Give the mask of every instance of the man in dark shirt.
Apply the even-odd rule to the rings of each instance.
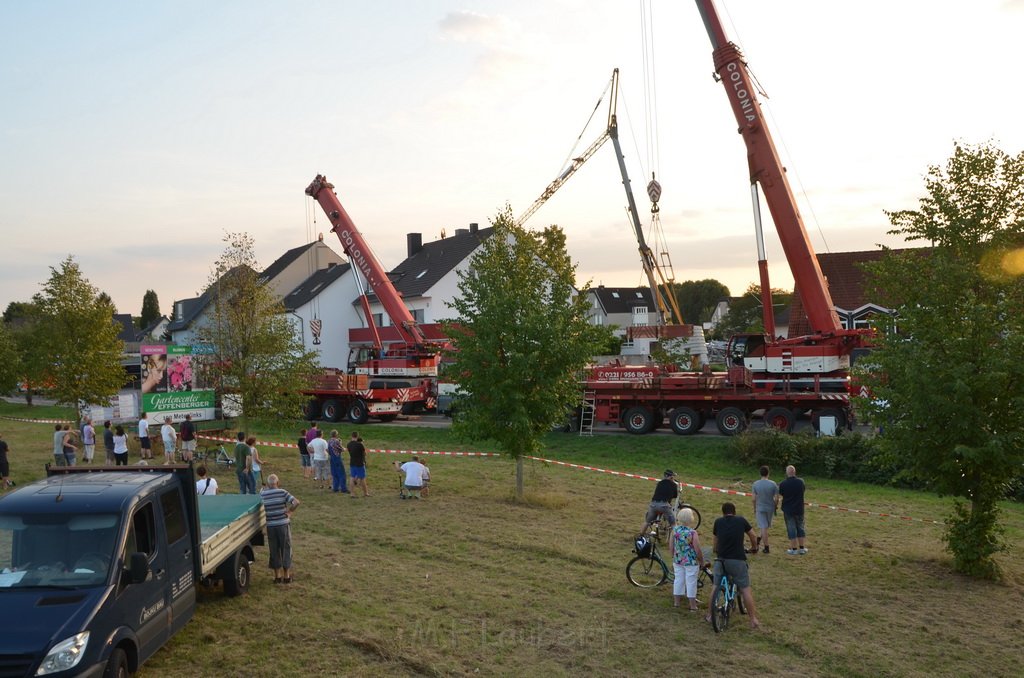
[[[779,493],[782,497],[781,507],[783,511],[790,547],[787,551],[787,555],[805,555],[808,551],[805,545],[804,509],[805,482],[796,476],[796,468],[791,465],[786,468],[786,479],[779,484]]]
[[[640,534],[645,535],[652,524],[658,519],[659,515],[665,515],[671,527],[675,525],[675,519],[672,508],[672,502],[679,497],[679,491],[674,472],[669,469],[664,472],[664,477],[657,484],[645,517],[645,521]]]
[[[353,432],[347,446],[350,456],[350,465],[349,469],[353,487],[350,497],[356,498],[356,490],[361,487],[364,498],[369,495],[366,479],[366,451],[362,441],[357,432]]]
[[[192,460],[196,447],[196,443],[195,426],[191,420],[191,414],[186,414],[185,418],[180,427],[180,434],[182,454],[182,458],[186,463]]]
[[[245,442],[245,433],[241,431],[237,432],[237,441],[234,452],[235,454],[235,465],[236,475],[238,479],[241,494],[256,494],[255,485],[255,478],[252,469],[252,458],[250,446]]]
[[[757,553],[757,539],[754,530],[744,517],[736,515],[735,505],[729,501],[722,505],[722,517],[716,520],[713,527],[713,549],[716,555],[714,566],[714,586],[710,597],[706,621],[710,622],[715,598],[723,572],[735,583],[741,594],[749,617],[751,628],[759,628],[750,580],[743,540],[745,536],[749,539],[752,553]]]

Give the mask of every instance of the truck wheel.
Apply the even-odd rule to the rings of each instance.
[[[240,595],[244,593],[248,590],[250,582],[250,563],[244,554],[240,551],[221,566],[220,570],[220,575],[223,581],[225,594],[232,597]]]
[[[652,412],[646,408],[642,407],[632,407],[627,410],[623,418],[623,426],[628,433],[635,434],[645,434],[651,431],[654,425],[654,418]]]
[[[319,418],[322,412],[320,400],[315,399],[311,399],[304,405],[303,410],[304,418],[308,421],[313,421]]]
[[[772,407],[763,415],[763,420],[765,427],[774,429],[788,433],[792,432],[795,422],[795,418],[792,411],[783,407]]]
[[[104,678],[126,678],[130,675],[127,657],[123,649],[119,647],[113,650],[107,662],[103,674]]]
[[[675,433],[681,435],[691,435],[697,433],[701,427],[701,419],[700,414],[690,407],[683,406],[675,409],[670,412],[669,417],[670,426]]]
[[[746,430],[748,423],[747,414],[737,407],[728,406],[720,410],[716,418],[716,424],[719,430],[723,435],[730,436],[736,435]]]
[[[352,423],[360,425],[366,423],[369,415],[367,405],[361,400],[355,400],[350,405],[348,411],[348,418]]]
[[[342,415],[342,410],[338,401],[334,399],[324,401],[322,408],[322,415],[325,420],[331,422],[336,422],[340,420]]]

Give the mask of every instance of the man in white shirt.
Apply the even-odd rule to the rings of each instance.
[[[400,465],[395,462],[398,471],[405,474],[401,498],[420,499],[425,477],[427,473],[426,467],[420,462],[417,456],[413,456],[411,460]]]
[[[316,436],[312,440],[307,443],[307,448],[310,454],[314,471],[314,481],[319,482],[319,487],[322,491],[329,480],[329,465],[328,442],[322,436],[322,432],[317,429]]]
[[[165,464],[169,464],[174,462],[174,456],[176,449],[176,444],[177,434],[173,426],[171,417],[167,415],[161,428],[161,436],[164,446]]]
[[[141,412],[141,417],[138,423],[138,436],[140,440],[141,454],[141,459],[150,459],[153,457],[151,448],[151,444],[149,436],[149,424],[147,412]]]
[[[196,482],[196,489],[198,495],[212,496],[218,494],[218,484],[216,480],[207,475],[207,470],[205,466],[201,466],[195,471],[198,478]]]

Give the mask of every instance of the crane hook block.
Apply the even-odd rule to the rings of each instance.
[[[651,202],[656,204],[659,200],[662,192],[661,185],[657,180],[652,178],[647,187],[647,192]]]

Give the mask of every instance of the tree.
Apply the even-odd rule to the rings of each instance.
[[[729,299],[730,295],[729,289],[725,285],[714,279],[706,279],[697,281],[687,281],[673,284],[675,295],[685,323],[699,325],[709,320],[718,302],[724,299]]]
[[[287,316],[283,305],[260,280],[252,236],[242,233],[227,233],[224,238],[227,247],[215,264],[210,276],[208,291],[212,292],[210,318],[197,330],[197,341],[210,347],[213,353],[202,361],[201,368],[220,395],[230,394],[240,397],[244,424],[249,417],[296,417],[306,399],[299,392],[308,387],[318,369],[316,353],[308,351]]]
[[[586,296],[574,289],[575,268],[566,251],[564,234],[558,227],[549,227],[540,235],[517,226],[509,205],[492,220],[493,232],[474,255],[471,269],[459,273],[459,296],[448,305],[458,314],[447,327],[454,346],[446,373],[469,395],[461,401],[453,426],[455,432],[471,439],[493,439],[516,460],[516,497],[523,497],[523,456],[538,450],[540,437],[565,418],[569,408],[580,400],[578,373],[597,350],[603,334],[587,321],[589,309]]]
[[[713,329],[713,337],[720,339],[727,339],[736,334],[764,333],[763,313],[760,292],[760,285],[752,283],[748,287],[743,295],[735,300],[731,301],[728,312],[721,322]],[[793,293],[777,288],[772,288],[773,307],[777,310],[788,306]]]
[[[1020,472],[1024,455],[1024,281],[1024,153],[1013,158],[990,144],[975,146],[956,144],[944,167],[931,166],[925,178],[926,196],[920,199],[918,209],[888,213],[895,235],[933,243],[929,252],[893,252],[867,268],[873,297],[896,311],[895,323],[879,326],[878,348],[872,353],[865,378],[874,396],[864,407],[885,424],[882,440],[890,459],[941,494],[959,498],[946,522],[945,542],[959,572],[992,578],[999,574],[992,556],[1005,548],[997,508],[1006,483]]]
[[[141,313],[139,319],[139,329],[143,329],[150,326],[154,322],[162,316],[157,293],[150,289],[145,292],[142,304]]]
[[[0,323],[0,393],[7,393],[13,390],[22,378],[20,354],[17,342],[5,323]]]
[[[121,362],[124,346],[118,336],[120,328],[113,323],[114,307],[100,298],[98,290],[85,278],[73,257],[67,256],[57,268],[51,267],[51,276],[35,300],[35,325],[28,337],[35,343],[32,347],[22,345],[28,352],[28,362],[38,364],[41,375],[57,403],[78,407],[80,403],[99,403],[115,395],[125,382],[126,374]]]

